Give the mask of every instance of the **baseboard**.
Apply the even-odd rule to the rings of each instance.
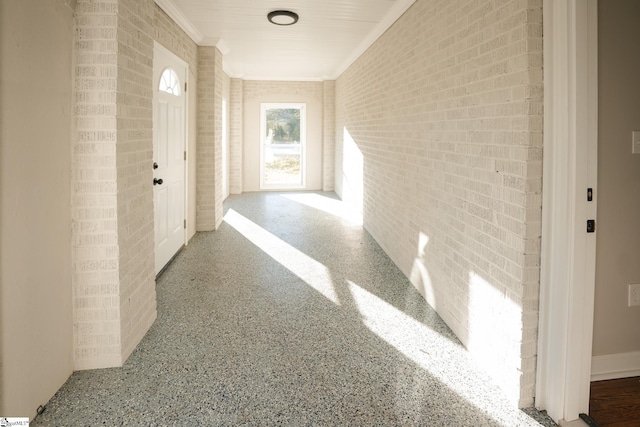
[[[592,357],[591,377],[591,381],[597,381],[640,376],[640,351],[634,352],[596,356]]]

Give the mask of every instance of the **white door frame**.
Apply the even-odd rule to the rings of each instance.
[[[544,40],[544,140],[543,211],[538,356],[536,391],[536,407],[546,410],[555,421],[572,421],[578,419],[580,413],[588,413],[591,370],[595,284],[596,233],[586,233],[587,219],[596,219],[597,175],[597,0],[543,0]],[[587,202],[587,188],[593,188],[593,201]]]
[[[184,205],[183,209],[185,221],[189,216],[188,208],[189,206],[189,164],[188,157],[189,125],[188,127],[189,119],[189,92],[187,92],[189,75],[189,65],[182,59],[161,44],[154,40],[154,60],[155,62],[156,52],[160,52],[165,55],[169,56],[184,68],[184,82],[181,81],[184,99],[184,115],[183,119],[184,127],[184,153],[185,151],[184,176],[183,178],[184,186],[183,192],[184,196]],[[154,79],[153,88],[154,92],[153,103],[153,107],[155,110],[155,95],[157,91],[157,86],[158,82]],[[188,245],[188,235],[186,223],[185,222],[184,233],[184,245]],[[156,126],[154,122],[153,127],[155,133]],[[154,121],[155,119],[155,111],[154,113]]]

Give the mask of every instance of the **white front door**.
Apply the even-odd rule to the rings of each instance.
[[[185,243],[186,230],[185,225],[186,212],[185,205],[185,169],[186,157],[185,153],[186,139],[185,126],[186,102],[185,85],[187,73],[187,67],[185,63],[157,43],[154,49],[154,72],[153,119],[154,123],[153,144],[155,247],[155,271],[157,275]]]

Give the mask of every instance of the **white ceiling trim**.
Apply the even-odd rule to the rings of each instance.
[[[188,36],[192,38],[196,44],[201,45],[203,40],[203,36],[192,24],[188,18],[184,16],[182,12],[176,7],[172,0],[155,0],[155,3],[170,17],[186,32]]]
[[[199,44],[199,46],[204,46],[217,47],[220,52],[221,52],[223,56],[229,53],[230,51],[229,47],[224,43],[222,39],[218,38],[214,38],[208,37],[210,38],[203,38]]]
[[[335,80],[350,66],[383,34],[412,6],[415,0],[396,0],[394,5],[384,17],[351,54],[336,71],[330,80]]]
[[[328,78],[322,78],[318,77],[318,78],[313,77],[307,78],[297,78],[293,79],[289,78],[278,78],[263,76],[265,77],[257,76],[234,76],[228,73],[227,74],[232,78],[242,78],[243,80],[258,81],[290,81],[313,82],[321,82],[327,80],[332,80]]]

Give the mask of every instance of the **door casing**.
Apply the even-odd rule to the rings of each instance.
[[[570,422],[578,419],[580,413],[588,413],[591,369],[595,286],[596,233],[587,233],[586,224],[588,219],[596,220],[597,205],[597,68],[597,0],[543,0],[544,48],[544,152],[542,240],[537,377],[536,386],[536,407],[547,410],[553,420]],[[593,201],[587,201],[587,188],[593,188]]]

